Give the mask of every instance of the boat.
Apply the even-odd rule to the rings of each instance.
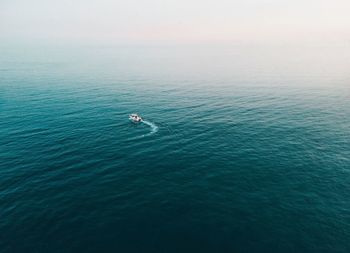
[[[130,120],[134,122],[141,122],[142,120],[142,119],[139,115],[135,114],[130,114],[129,117]]]

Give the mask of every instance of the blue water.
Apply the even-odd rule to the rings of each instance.
[[[2,48],[0,66],[0,252],[285,252],[350,252],[350,97],[349,52],[319,49],[306,48],[289,50],[271,48],[259,51],[255,48],[231,48],[207,50],[200,48],[93,48],[80,49],[65,48],[47,49],[16,49]],[[128,114],[137,112],[145,119],[145,123],[135,124],[128,120]]]

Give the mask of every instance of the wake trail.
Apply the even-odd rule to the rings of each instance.
[[[155,124],[151,122],[146,120],[142,120],[142,124],[143,123],[147,125],[151,128],[151,131],[147,134],[142,136],[149,136],[155,134],[157,132],[158,132],[159,127]]]

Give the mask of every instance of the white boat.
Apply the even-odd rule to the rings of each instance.
[[[139,115],[135,114],[130,114],[129,117],[130,120],[134,122],[141,122],[142,120],[142,119]]]

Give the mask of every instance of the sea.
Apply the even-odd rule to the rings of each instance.
[[[0,46],[0,253],[42,253],[109,252],[132,253],[240,252],[293,253],[350,252],[350,54],[349,45],[165,45],[48,45]],[[133,123],[127,117],[136,112],[143,118],[143,122]]]

